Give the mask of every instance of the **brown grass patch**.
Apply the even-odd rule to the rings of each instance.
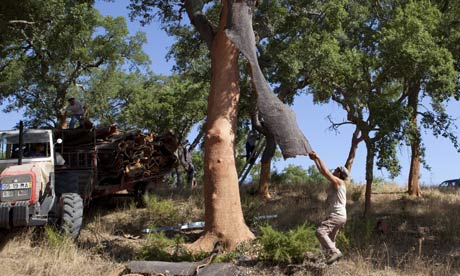
[[[71,242],[65,242],[57,247],[52,247],[46,244],[43,240],[36,245],[31,241],[32,233],[32,229],[21,233],[16,233],[16,235],[8,235],[9,240],[5,242],[0,254],[1,275],[39,275],[60,276],[64,275],[68,276],[93,275],[105,275],[117,265],[114,263],[88,250],[81,249]]]
[[[423,188],[423,198],[410,198],[404,192],[406,188],[391,184],[379,184],[372,195],[372,214],[368,220],[363,220],[364,189],[363,185],[351,185],[348,189],[348,222],[339,241],[339,246],[345,253],[345,257],[339,262],[322,270],[323,275],[458,275],[460,271],[460,232],[460,191],[455,190],[447,191],[430,188]],[[202,190],[198,190],[182,192],[166,190],[158,195],[158,202],[153,202],[153,209],[136,207],[132,199],[116,199],[97,202],[86,212],[82,234],[77,244],[64,242],[55,246],[50,246],[45,239],[33,242],[32,230],[21,230],[8,234],[0,233],[0,259],[1,275],[105,275],[125,262],[139,258],[147,240],[141,230],[152,226],[176,225],[180,223],[203,220],[203,206]],[[259,235],[259,225],[270,224],[273,228],[283,231],[293,229],[304,223],[317,224],[325,217],[324,202],[325,196],[322,184],[309,183],[295,186],[271,186],[272,200],[262,201],[247,187],[241,191],[242,204],[246,221],[253,231]],[[251,275],[283,275],[287,270],[282,267],[259,264],[251,268]],[[388,232],[383,235],[375,230],[375,224],[378,219],[384,220],[388,225]],[[277,215],[277,219],[255,220],[254,218],[263,215]],[[187,236],[183,232],[184,240],[188,242],[197,237],[197,232]],[[299,275],[313,275],[312,271],[305,267]]]

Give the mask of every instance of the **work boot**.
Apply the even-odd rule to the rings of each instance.
[[[328,259],[327,258],[326,264],[330,265],[331,264],[332,264],[340,259],[343,255],[343,254],[339,252],[334,252],[336,253],[332,253]]]

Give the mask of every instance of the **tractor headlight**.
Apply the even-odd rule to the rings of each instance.
[[[8,190],[10,191],[3,191],[2,193],[2,197],[5,198],[9,198],[14,197],[14,191],[12,190]]]
[[[20,197],[29,196],[30,194],[30,189],[23,189],[21,190],[17,190],[17,196]]]

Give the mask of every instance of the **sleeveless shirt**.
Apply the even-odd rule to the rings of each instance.
[[[335,189],[335,185],[330,184],[327,190],[327,200],[326,200],[328,208],[328,213],[330,214],[334,214],[343,217],[347,218],[346,209],[346,187],[344,182],[342,181],[341,185]]]

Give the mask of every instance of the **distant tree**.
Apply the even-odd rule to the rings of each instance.
[[[308,182],[309,178],[307,171],[300,166],[291,164],[284,168],[281,174],[281,179],[283,184],[293,185],[300,184],[304,184]]]
[[[367,150],[366,165],[366,195],[365,214],[370,210],[370,199],[374,164],[379,168],[386,168],[392,176],[399,174],[400,166],[396,157],[397,149],[403,142],[407,133],[403,130],[408,129],[411,109],[406,108],[408,103],[407,82],[395,76],[403,74],[420,74],[426,78],[418,81],[438,90],[443,100],[453,95],[447,87],[453,83],[452,60],[439,40],[436,47],[428,40],[424,48],[411,48],[411,40],[406,38],[394,21],[396,12],[406,5],[414,7],[419,6],[418,11],[426,13],[411,17],[407,13],[400,22],[410,26],[424,26],[414,29],[409,38],[414,37],[422,41],[427,38],[424,33],[441,29],[429,27],[434,22],[432,7],[428,1],[387,1],[367,2],[350,0],[334,1],[317,1],[306,4],[302,1],[289,0],[263,2],[260,9],[264,11],[261,15],[269,23],[267,29],[274,35],[265,37],[259,46],[260,60],[271,83],[279,86],[274,90],[286,93],[288,101],[297,93],[306,91],[313,93],[315,101],[324,103],[333,100],[347,112],[347,118],[341,122],[332,122],[332,129],[347,124],[355,125],[348,157],[345,165],[351,170],[357,147],[360,142],[364,142]],[[451,136],[448,127],[452,126],[450,118],[441,112],[440,104],[434,104],[432,111],[426,112],[423,121],[432,121],[435,128],[435,134]],[[396,52],[389,53],[384,47],[390,38],[389,33],[400,38],[399,49],[408,53],[418,54],[428,59],[417,58],[403,63]],[[425,55],[427,49],[436,49],[431,55]],[[449,6],[458,6],[444,1],[438,1]],[[451,48],[455,48],[454,43],[450,42]],[[454,35],[454,28],[449,28]]]
[[[144,93],[145,87],[148,80],[148,76],[139,72],[135,72],[129,73],[117,70],[114,71],[101,68],[93,70],[92,74],[92,78],[83,83],[79,83],[80,94],[77,93],[85,103],[91,103],[88,105],[89,117],[96,123],[105,126],[115,124],[122,129],[137,128],[144,129],[140,126],[144,123],[144,119],[139,117],[137,121],[129,121],[126,114],[128,111],[127,107],[133,100],[135,95]]]
[[[379,43],[382,54],[388,57],[384,62],[383,69],[389,77],[401,83],[402,93],[401,99],[408,98],[405,102],[409,115],[405,129],[405,133],[411,149],[411,158],[408,185],[408,194],[417,196],[421,195],[419,183],[420,165],[424,155],[424,148],[420,132],[421,127],[432,129],[434,134],[450,138],[454,145],[458,148],[457,137],[452,131],[454,120],[445,111],[446,102],[454,96],[459,97],[460,93],[455,91],[455,81],[458,75],[454,68],[454,59],[448,45],[449,38],[444,37],[442,28],[447,26],[443,24],[444,16],[437,6],[428,1],[395,1],[392,9],[388,11],[387,19],[381,23],[382,37]],[[431,102],[431,110],[427,108],[421,109],[421,103],[422,98],[429,98]]]
[[[169,77],[156,77],[151,79],[142,93],[134,94],[131,102],[128,104],[126,112],[127,120],[133,124],[143,125],[137,119],[142,117],[144,127],[157,132],[161,132],[170,129],[175,131],[181,140],[185,139],[192,126],[205,118],[206,108],[206,101],[209,88],[201,83],[193,83],[185,79],[181,76],[174,75]]]
[[[307,173],[310,181],[316,183],[326,182],[328,180],[320,173],[315,165],[312,165],[307,168]]]
[[[141,45],[146,41],[144,33],[138,33],[130,38],[124,18],[103,17],[92,6],[90,1],[66,1],[62,0],[40,1],[21,1],[19,9],[17,1],[3,1],[0,9],[2,29],[6,30],[0,41],[0,100],[8,102],[5,111],[10,111],[24,108],[27,121],[32,126],[62,127],[65,123],[66,116],[64,111],[69,93],[78,93],[77,85],[84,84],[93,77],[93,73],[96,68],[107,70],[121,70],[121,66],[128,68],[146,63],[148,57],[141,51]]]

